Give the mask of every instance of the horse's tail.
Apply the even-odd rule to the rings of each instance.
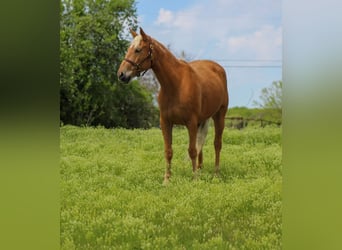
[[[203,122],[204,123],[199,124],[197,133],[196,144],[197,154],[199,154],[200,153],[205,142],[205,139],[207,135],[209,124],[209,119]]]

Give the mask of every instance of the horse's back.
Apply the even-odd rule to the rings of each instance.
[[[199,79],[198,78],[198,83],[202,85],[202,89],[208,91],[218,92],[226,98],[223,98],[228,100],[227,79],[226,73],[223,67],[217,63],[213,61],[207,60],[197,60],[189,63],[190,66],[194,71]]]
[[[194,84],[198,86],[199,93],[197,92],[200,99],[201,119],[207,119],[212,116],[218,111],[222,108],[225,109],[228,105],[228,97],[227,80],[226,73],[223,67],[217,63],[209,60],[197,60],[191,62],[188,64],[191,68],[193,73],[191,81]]]
[[[227,89],[227,80],[226,73],[223,67],[217,63],[213,61],[207,60],[197,60],[189,63],[191,67],[196,73],[198,75],[203,79],[209,79],[211,78],[215,80],[215,82],[220,84]]]

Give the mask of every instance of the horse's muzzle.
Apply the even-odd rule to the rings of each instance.
[[[118,76],[119,80],[125,83],[128,83],[131,79],[131,77],[129,76],[127,76],[122,72],[118,74]]]

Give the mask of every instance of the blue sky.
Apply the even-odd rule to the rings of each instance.
[[[253,107],[253,100],[258,100],[262,88],[270,86],[273,81],[282,80],[282,39],[281,0],[193,0],[184,1],[174,0],[160,1],[154,0],[138,0],[137,6],[139,26],[143,27],[145,32],[166,45],[170,45],[173,50],[177,52],[185,51],[192,59],[211,59],[221,64],[228,74],[228,84],[230,99],[230,107],[237,106]]]

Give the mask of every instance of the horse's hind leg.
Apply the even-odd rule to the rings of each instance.
[[[215,153],[215,173],[218,174],[219,174],[220,153],[222,146],[222,136],[224,128],[225,116],[227,109],[227,107],[221,107],[221,108],[213,117],[215,128],[215,137],[214,141]]]
[[[207,135],[209,123],[209,120],[204,121],[206,122],[201,123],[198,127],[196,142],[196,147],[198,155],[198,169],[201,169],[203,165],[203,151],[202,149],[205,142],[205,139]]]
[[[201,169],[203,165],[203,151],[202,148],[198,155],[198,167],[196,168]]]

